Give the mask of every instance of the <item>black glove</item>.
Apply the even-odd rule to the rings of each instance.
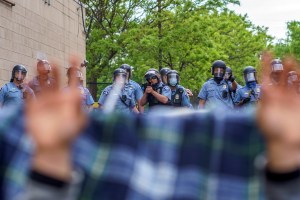
[[[250,102],[251,98],[252,97],[246,97],[246,98],[242,100],[242,104],[246,104],[246,103]]]
[[[232,75],[229,77],[229,81],[234,82],[235,78],[234,75]]]

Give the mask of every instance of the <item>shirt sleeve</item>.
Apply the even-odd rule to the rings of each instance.
[[[94,100],[90,92],[87,88],[85,88],[86,96],[86,103],[87,105],[91,105],[94,104]]]
[[[109,93],[106,87],[102,92],[98,101],[99,104],[104,105],[105,99],[106,101],[107,96]]]
[[[241,91],[242,90],[238,89],[235,96],[234,103],[237,104],[242,100]]]
[[[207,85],[208,84],[204,84],[200,91],[198,95],[198,98],[205,100],[207,100],[207,87],[206,89]]]
[[[136,100],[140,100],[142,97],[143,96],[143,92],[141,88],[138,84],[136,84],[135,89],[135,96]]]
[[[189,98],[185,89],[183,89],[184,91],[182,94],[182,106],[191,108],[191,106]]]
[[[4,102],[4,97],[7,90],[6,88],[7,88],[5,84],[0,90],[0,106],[2,106]]]
[[[166,86],[164,86],[162,90],[162,95],[165,96],[170,100],[171,100],[171,95],[172,93],[170,87]]]

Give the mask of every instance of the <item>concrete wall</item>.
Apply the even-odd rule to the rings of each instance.
[[[76,53],[80,55],[83,60],[85,57],[85,35],[83,31],[82,18],[80,6],[73,0],[6,0],[15,3],[15,6],[10,6],[0,0],[0,88],[5,83],[9,81],[11,75],[11,71],[14,65],[20,63],[27,66],[28,72],[27,80],[31,79],[35,74],[36,68],[36,60],[39,53],[45,54],[48,59],[55,57],[61,65],[64,76],[65,70],[68,66],[68,58],[71,53]],[[45,3],[49,1],[51,4]]]

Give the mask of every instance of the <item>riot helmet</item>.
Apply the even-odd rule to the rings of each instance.
[[[83,82],[83,75],[80,69],[76,67],[69,67],[67,71],[68,83],[70,83],[71,77],[74,78],[79,84],[82,80]]]
[[[231,68],[227,66],[225,72],[224,79],[227,80],[232,76],[232,69]]]
[[[155,79],[159,80],[159,79],[156,73],[154,72],[156,71],[151,70],[149,72],[148,70],[144,76],[145,80],[149,83],[151,83],[151,79]]]
[[[127,77],[127,73],[126,70],[119,68],[115,70],[114,69],[113,76],[113,82],[115,83],[117,82],[123,84],[128,83]]]
[[[293,85],[294,83],[298,82],[299,78],[298,80],[298,75],[296,71],[291,71],[289,72],[288,73],[288,83],[289,85]]]
[[[167,84],[167,74],[170,70],[171,69],[166,67],[164,68],[163,68],[159,71],[161,76],[161,78],[164,84]]]
[[[179,75],[177,71],[175,70],[170,70],[167,74],[167,81],[168,85],[175,87],[175,86],[179,84]]]
[[[272,59],[271,66],[271,73],[270,75],[272,82],[276,84],[280,82],[279,81],[283,73],[283,65],[280,59],[274,59],[273,61]]]
[[[72,75],[77,78],[78,78],[82,79],[83,77],[83,75],[81,71],[79,71],[81,70],[75,67],[69,67],[67,71],[67,75],[69,79],[71,76]]]
[[[252,66],[249,66],[245,67],[243,71],[244,79],[246,83],[255,82],[257,82],[256,73],[256,69]]]
[[[16,79],[18,81],[23,81],[25,78],[27,74],[27,69],[25,68],[26,67],[20,64],[14,66],[12,71],[10,83],[11,82],[15,81],[13,80]]]
[[[282,72],[283,70],[283,65],[281,60],[279,59],[274,59],[273,61],[272,59],[271,66],[271,71],[274,72]]]
[[[130,80],[132,76],[133,68],[133,67],[127,64],[122,64],[120,67],[120,68],[125,70],[127,73],[128,74],[127,79]]]
[[[226,66],[225,62],[221,60],[218,60],[214,61],[211,67],[211,72],[215,79],[222,80],[225,74]]]
[[[51,69],[51,66],[47,60],[38,60],[37,65],[37,70],[39,75],[45,75],[49,73],[50,73]]]
[[[159,71],[158,70],[154,68],[150,68],[147,72],[151,72],[155,73],[159,81],[161,81],[161,77]]]

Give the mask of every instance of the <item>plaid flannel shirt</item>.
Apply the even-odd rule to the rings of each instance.
[[[83,170],[85,175],[79,199],[83,200],[128,199],[136,199],[147,200],[157,199],[162,200],[166,199],[233,200],[248,200],[264,199],[262,184],[258,173],[254,166],[254,158],[264,150],[263,140],[255,124],[253,111],[242,115],[238,113],[178,111],[170,112],[163,111],[156,114],[149,114],[144,116],[110,115],[96,114],[90,117],[89,125],[74,144],[73,152],[74,166],[79,167]],[[24,125],[23,110],[19,110],[1,111],[0,116],[1,121],[0,132],[1,155],[0,159],[1,169],[1,177],[0,181],[1,191],[0,198],[14,200],[23,193],[30,162],[32,147],[31,143],[24,133]]]

